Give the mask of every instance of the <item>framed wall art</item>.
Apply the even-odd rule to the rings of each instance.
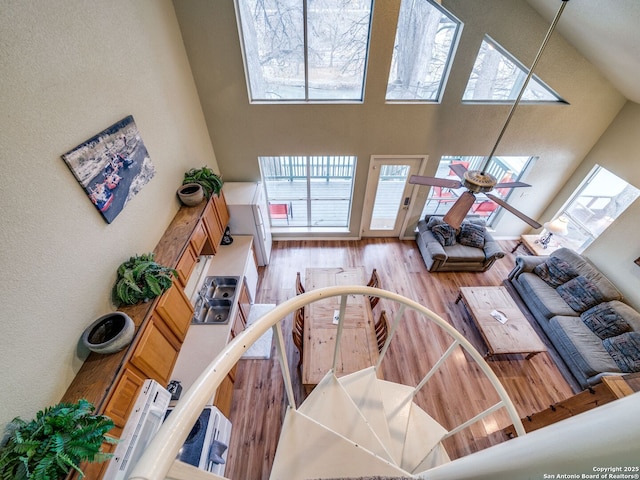
[[[128,116],[94,136],[63,155],[63,159],[94,205],[108,223],[111,223],[124,207],[154,176],[155,170],[132,116]]]

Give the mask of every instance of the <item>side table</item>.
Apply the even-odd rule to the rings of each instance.
[[[511,251],[513,254],[522,244],[532,254],[538,256],[548,256],[554,251],[560,248],[558,244],[552,240],[547,246],[545,249],[540,243],[537,243],[541,235],[521,235],[520,239],[516,245]]]

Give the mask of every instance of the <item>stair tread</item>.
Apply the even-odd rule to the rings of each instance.
[[[370,367],[342,377],[338,380],[352,399],[382,443],[384,445],[389,445],[391,441],[383,402],[374,366]]]
[[[316,478],[329,478],[375,476],[410,476],[407,472],[339,435],[298,411],[290,408],[286,414],[270,477],[273,480],[290,480]]]
[[[400,465],[402,460],[402,454],[404,442],[412,401],[413,388],[408,386],[381,380],[378,383],[383,400],[386,417],[391,441],[387,448],[392,454],[396,464]]]
[[[403,469],[410,471],[414,471],[423,461],[429,452],[439,443],[442,438],[448,431],[421,408],[413,402],[412,404],[404,444],[401,465]]]
[[[428,456],[420,464],[416,466],[412,473],[418,475],[422,474],[431,469],[443,464],[451,462],[444,446],[439,442],[433,449]]]
[[[297,411],[304,414],[330,429],[367,449],[375,454],[392,461],[392,458],[373,429],[339,381],[332,372],[329,372],[314,389]]]

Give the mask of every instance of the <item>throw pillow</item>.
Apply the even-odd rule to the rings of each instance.
[[[581,314],[582,321],[599,337],[603,339],[620,335],[631,330],[630,326],[625,319],[620,316],[608,303],[601,303],[589,309]]]
[[[444,223],[442,217],[431,216],[426,216],[428,217],[427,224],[427,228],[431,230],[434,226],[439,225]]]
[[[628,332],[618,336],[605,339],[602,343],[604,347],[623,373],[632,373],[640,371],[640,333],[636,332]]]
[[[456,241],[456,230],[452,227],[445,223],[434,226],[431,230],[434,236],[444,248],[446,246],[451,246],[455,245]]]
[[[481,225],[467,222],[463,222],[460,229],[460,233],[458,234],[457,241],[462,245],[478,248],[483,248],[485,241],[485,228]]]
[[[559,286],[556,290],[569,306],[574,310],[578,312],[582,312],[604,301],[604,298],[595,284],[583,276],[578,276]]]
[[[579,275],[577,271],[569,264],[565,261],[551,255],[546,261],[540,264],[533,269],[533,272],[548,284],[554,288],[556,288]]]

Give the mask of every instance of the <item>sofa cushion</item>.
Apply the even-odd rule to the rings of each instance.
[[[603,302],[587,310],[580,315],[584,323],[597,335],[602,339],[616,336],[631,330],[629,323],[621,316],[609,302]]]
[[[452,246],[456,244],[456,230],[452,227],[446,223],[442,223],[432,227],[431,230],[434,236],[444,248],[445,247]]]
[[[530,272],[524,272],[518,276],[516,281],[523,293],[523,297],[528,305],[534,310],[538,312],[546,318],[549,319],[557,315],[576,316],[577,318],[577,313],[564,301],[557,291],[546,283],[538,276]]]
[[[555,316],[549,322],[548,335],[556,347],[557,351],[570,365],[572,364],[587,378],[606,372],[621,373],[620,369],[611,356],[604,347],[602,340],[585,325],[579,317],[561,316]]]
[[[544,262],[540,264],[533,269],[533,272],[545,281],[546,283],[555,288],[578,276],[578,272],[568,263],[560,258],[551,256]]]
[[[561,248],[551,253],[551,257],[556,257],[570,264],[578,273],[597,285],[598,289],[604,297],[604,301],[618,300],[622,300],[622,295],[616,287],[585,257],[572,250],[565,248]]]
[[[485,243],[485,230],[484,226],[468,222],[463,222],[460,228],[460,231],[457,237],[457,241],[462,245],[477,248],[483,248]]]
[[[467,263],[483,263],[485,259],[485,255],[484,250],[463,245],[456,243],[455,245],[446,247],[446,252],[449,262],[453,262],[458,263],[462,262]]]
[[[602,341],[604,347],[611,356],[622,372],[629,373],[640,372],[640,332],[628,332],[614,337],[608,338]]]
[[[600,292],[596,284],[585,277],[580,275],[559,286],[556,290],[560,295],[572,309],[578,312],[583,312],[592,307],[605,300],[603,295]]]

